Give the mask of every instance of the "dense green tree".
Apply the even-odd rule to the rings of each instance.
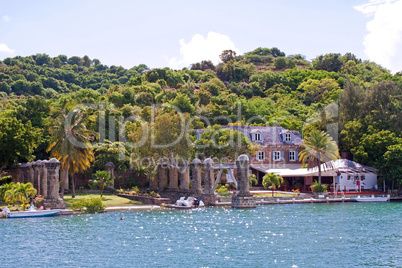
[[[111,186],[113,183],[113,179],[115,178],[111,178],[109,172],[105,171],[100,171],[100,170],[93,174],[92,175],[93,179],[89,181],[89,185],[94,188],[98,188],[100,191],[100,195],[102,198],[103,191],[107,186]]]
[[[336,72],[340,71],[341,67],[342,67],[341,54],[337,53],[329,53],[331,54],[322,55],[313,60],[313,68],[317,70],[323,70],[331,72]]]
[[[31,161],[35,158],[33,154],[34,150],[38,145],[40,138],[40,134],[38,130],[32,127],[31,121],[28,121],[24,124],[19,120],[15,118],[4,117],[4,115],[0,115],[0,172],[5,168],[16,164],[20,161]]]
[[[229,129],[228,128],[224,129],[219,125],[215,125],[207,128],[206,131],[201,134],[201,138],[195,141],[196,152],[203,155],[205,158],[210,157],[218,158],[220,161],[223,160],[235,161],[239,155],[243,154],[247,154],[249,155],[255,152],[256,146],[251,143],[249,139],[244,136],[243,133]]]
[[[383,164],[383,157],[387,150],[388,146],[394,145],[400,143],[402,143],[401,139],[397,137],[394,133],[388,130],[382,130],[380,131],[371,126],[367,130],[363,135],[359,142],[357,147],[352,148],[351,151],[354,156],[354,160],[360,163],[378,168],[380,168]]]
[[[236,52],[232,50],[224,50],[220,56],[219,56],[222,61],[222,62],[226,63],[230,61],[235,59],[236,57]]]
[[[177,107],[180,112],[192,114],[194,113],[195,109],[191,102],[190,98],[188,96],[181,93],[178,93],[174,100],[170,103],[175,107]]]
[[[198,63],[192,64],[191,66],[191,70],[200,70],[204,71],[208,69],[213,70],[215,70],[216,69],[214,65],[211,61],[207,60],[205,60]]]
[[[394,186],[394,183],[398,188],[399,186],[399,192],[402,188],[402,139],[399,139],[399,143],[394,145],[387,146],[387,150],[384,154],[384,159],[381,171],[381,173],[385,175],[385,177],[390,179],[392,182],[392,186]]]

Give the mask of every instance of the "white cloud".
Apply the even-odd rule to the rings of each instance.
[[[14,50],[9,48],[6,44],[2,43],[0,43],[0,53],[3,53],[12,54],[16,51]]]
[[[363,44],[365,48],[365,52],[370,60],[380,64],[395,73],[402,70],[402,15],[402,0],[372,0],[367,3],[359,6],[354,6],[355,9],[372,18],[366,25],[366,28],[368,32],[364,39]]]
[[[187,44],[184,39],[179,40],[180,46],[180,58],[173,58],[169,60],[169,67],[173,69],[178,69],[190,66],[191,64],[199,62],[203,60],[211,60],[214,64],[218,64],[220,61],[219,55],[225,50],[232,50],[239,54],[239,49],[235,47],[235,45],[228,36],[218,33],[213,32],[209,32],[205,38],[200,34],[195,34]]]
[[[4,15],[2,18],[4,22],[9,22],[11,20],[9,16],[8,15]]]

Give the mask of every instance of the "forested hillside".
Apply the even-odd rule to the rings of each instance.
[[[104,124],[106,131],[101,137],[112,142],[96,146],[95,166],[100,166],[113,156],[117,147],[122,122],[119,117],[125,118],[138,115],[145,124],[155,122],[154,127],[161,121],[174,124],[176,113],[167,104],[177,106],[194,128],[203,128],[209,124],[245,124],[278,125],[304,133],[316,128],[327,131],[327,125],[338,124],[338,130],[340,151],[353,153],[355,160],[382,169],[385,176],[389,176],[389,170],[401,154],[402,106],[402,73],[393,74],[373,62],[359,60],[352,54],[328,54],[320,56],[310,62],[300,55],[288,55],[276,48],[258,48],[243,55],[238,55],[233,51],[225,51],[220,55],[222,62],[216,66],[209,61],[203,61],[181,70],[150,68],[144,64],[128,69],[118,66],[105,66],[97,59],[76,56],[70,57],[62,55],[52,58],[43,53],[26,57],[5,58],[0,64],[0,168],[10,167],[18,162],[49,157],[46,151],[50,140],[50,128],[54,126],[57,115],[64,113],[77,103],[102,104],[105,112],[100,111],[100,106],[93,106],[88,113],[94,118],[86,123],[89,129],[100,132],[99,119],[101,115],[105,117]],[[141,123],[125,123],[125,140],[136,141]],[[175,152],[184,157],[194,156],[195,151],[183,145]],[[138,154],[153,155],[144,147]],[[120,161],[123,169],[128,167],[128,160]],[[332,102],[339,106],[339,113],[333,110]],[[164,133],[160,138],[162,142],[170,137]],[[150,107],[155,104],[159,106],[154,113]],[[157,119],[152,120],[152,112]]]

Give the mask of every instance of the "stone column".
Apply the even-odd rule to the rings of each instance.
[[[204,162],[204,193],[207,194],[213,194],[214,192],[213,185],[214,187],[214,175],[213,177],[214,172],[212,168],[213,161],[211,158],[207,158]]]
[[[48,182],[47,189],[48,189],[47,194],[47,200],[55,201],[60,200],[59,191],[59,171],[62,164],[56,159],[52,158],[45,164],[47,171]]]
[[[238,181],[238,191],[235,196],[232,197],[232,208],[256,208],[256,201],[252,194],[250,193],[249,188],[249,183],[248,172],[250,161],[248,155],[240,155],[236,161]]]
[[[239,189],[238,194],[242,196],[251,196],[251,194],[249,190],[249,184],[248,171],[250,162],[248,156],[246,155],[240,155],[236,162],[237,170],[238,181]]]
[[[159,175],[158,188],[159,192],[164,191],[167,186],[168,186],[167,173],[168,170],[165,163],[159,163],[158,166],[158,177]]]
[[[152,191],[158,191],[158,175],[156,174],[150,181],[150,185],[149,190]]]
[[[37,194],[39,195],[41,194],[40,187],[40,176],[41,176],[39,168],[39,162],[41,161],[37,161],[32,163],[32,167],[34,172],[33,182],[33,187],[37,190]]]
[[[112,186],[114,189],[114,172],[115,166],[112,162],[108,162],[105,166],[105,170],[110,174],[110,178],[112,178]]]
[[[174,166],[170,166],[169,169],[169,190],[174,191],[178,191],[178,169]]]
[[[33,172],[32,163],[27,163],[23,165],[22,164],[23,176],[23,183],[31,183],[33,186]]]
[[[203,192],[201,186],[201,166],[202,164],[200,160],[196,158],[197,159],[194,159],[190,165],[192,174],[192,192],[194,195],[198,195],[203,194]]]
[[[190,178],[189,169],[189,165],[188,161],[183,161],[179,164],[180,182],[180,190],[182,191],[189,192],[190,190]]]
[[[12,170],[12,182],[16,183],[21,182],[23,182],[23,174],[21,166],[21,163],[17,163],[19,164]]]
[[[40,190],[41,194],[45,199],[47,198],[48,186],[47,171],[48,173],[46,166],[47,160],[43,161],[41,161],[40,165],[39,163],[40,175],[41,173],[40,180]]]

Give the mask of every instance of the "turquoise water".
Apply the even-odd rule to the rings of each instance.
[[[348,203],[338,204],[299,204],[260,206],[252,210],[236,210],[229,208],[209,208],[192,211],[174,211],[170,210],[109,212],[103,214],[24,219],[0,219],[0,267],[192,267],[380,267],[402,267],[402,203],[382,203],[372,204]]]

